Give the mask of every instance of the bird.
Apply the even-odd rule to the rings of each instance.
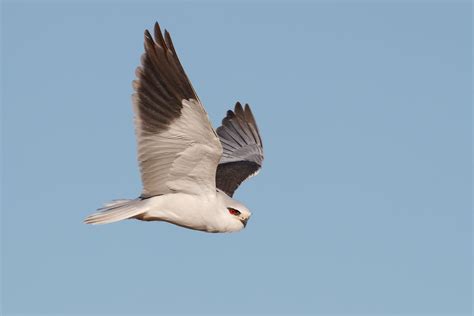
[[[146,29],[144,35],[144,52],[141,58],[141,63],[135,71],[136,77],[132,84],[134,91],[132,97],[135,131],[137,142],[137,157],[143,188],[139,198],[114,200],[106,204],[84,220],[85,224],[106,224],[129,219],[165,222],[189,229],[212,233],[236,232],[245,228],[251,216],[250,210],[242,203],[233,198],[234,193],[243,181],[257,174],[260,170],[264,159],[262,139],[254,116],[248,104],[236,103],[233,110],[228,110],[219,127],[214,129],[203,106],[182,66],[174,47],[170,34],[166,29],[163,34],[157,21],[154,26],[154,37]]]

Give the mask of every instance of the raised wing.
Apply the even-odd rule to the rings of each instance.
[[[232,197],[235,191],[243,181],[257,173],[261,167],[264,158],[263,153],[263,146],[256,122],[248,104],[245,105],[245,109],[243,109],[241,104],[237,102],[234,111],[229,110],[221,125],[217,130],[217,132],[223,148],[223,154],[221,159],[217,168],[216,181],[216,186],[228,195]]]
[[[137,68],[136,73],[137,79],[132,83],[135,90],[133,97],[135,116],[135,124],[138,147],[138,158],[143,186],[142,198],[174,192],[185,192],[198,195],[207,190],[214,191],[215,187],[216,168],[222,153],[222,148],[218,138],[210,123],[207,115],[182,67],[174,48],[170,35],[165,29],[164,38],[157,22],[154,29],[154,40],[149,32],[145,30],[145,51],[141,60],[141,66]]]

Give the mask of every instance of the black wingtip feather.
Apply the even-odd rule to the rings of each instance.
[[[244,118],[244,111],[240,102],[237,102],[235,106],[234,113],[235,111],[236,116],[240,118]]]
[[[149,31],[148,30],[147,28],[144,32],[144,36],[145,42],[146,43],[150,41],[154,42],[153,41],[153,39]]]
[[[256,121],[251,110],[250,106],[247,104],[245,104],[245,109],[244,111],[246,120],[247,120],[254,125],[254,127],[258,129],[257,126]]]
[[[165,56],[167,55],[166,53],[168,49],[164,39],[163,36],[161,29],[158,22],[155,22],[154,29],[155,42],[161,46],[165,52]]]
[[[165,39],[165,41],[168,47],[171,51],[171,53],[172,51],[174,55],[175,53],[174,46],[172,41],[170,33],[165,29],[164,33]]]
[[[231,119],[235,117],[235,115],[233,111],[232,110],[228,110],[225,117],[222,120],[221,124],[224,125]]]

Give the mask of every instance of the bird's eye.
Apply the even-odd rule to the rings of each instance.
[[[239,216],[241,213],[241,212],[237,210],[232,208],[228,208],[230,214],[231,214],[235,216]]]

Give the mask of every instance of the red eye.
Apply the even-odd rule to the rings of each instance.
[[[235,216],[239,216],[241,213],[241,212],[237,210],[232,208],[228,208],[230,214],[231,214]]]

